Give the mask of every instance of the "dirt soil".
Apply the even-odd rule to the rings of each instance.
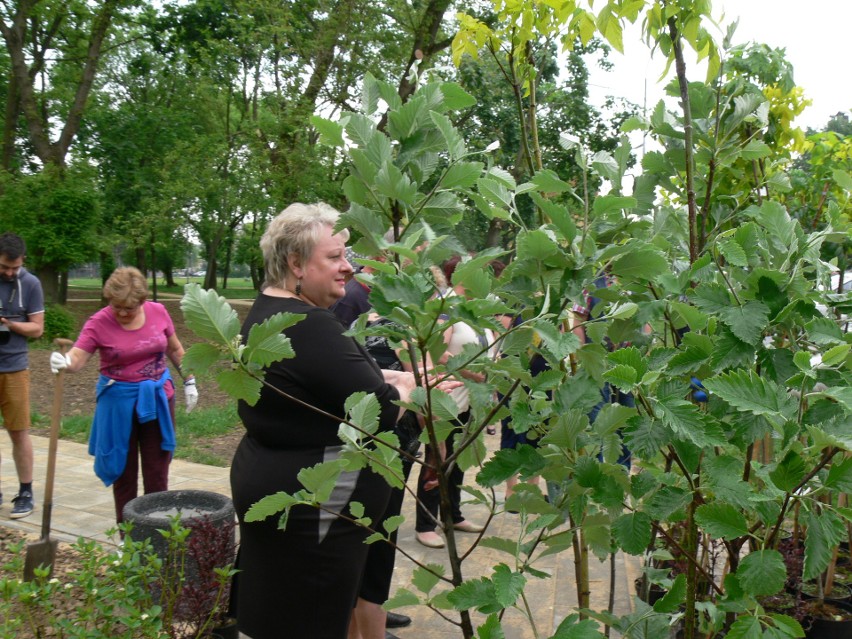
[[[50,349],[30,349],[31,401],[33,416],[33,434],[45,436],[49,434],[50,418],[54,395],[54,378],[49,366]],[[94,412],[95,400],[95,388],[99,373],[96,356],[81,371],[65,375],[62,411],[62,416],[81,415],[90,415]],[[176,332],[185,349],[200,340],[185,326],[179,304],[179,298],[175,296],[157,300],[166,306],[174,323]],[[199,408],[223,406],[234,401],[219,389],[213,381],[202,379],[199,383]],[[212,454],[230,459],[242,434],[241,428],[218,437],[212,438],[204,445]],[[67,307],[78,319],[78,331],[86,319],[102,307],[101,301],[97,299],[69,299]],[[250,305],[231,301],[242,320],[248,311]],[[171,373],[177,378],[176,370]]]

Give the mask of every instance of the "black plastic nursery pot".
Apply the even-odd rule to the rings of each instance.
[[[804,625],[806,639],[850,639],[852,635],[852,605],[843,603],[827,603],[819,608],[820,614],[814,613],[810,619],[810,626],[806,621]]]

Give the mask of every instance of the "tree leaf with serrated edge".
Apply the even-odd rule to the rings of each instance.
[[[769,616],[772,620],[776,629],[780,632],[784,639],[789,638],[793,639],[807,637],[800,623],[795,619],[786,615],[775,613],[769,613]],[[777,634],[775,639],[782,639]],[[764,634],[764,639],[767,639]]]
[[[486,488],[493,487],[505,481],[510,477],[517,474],[534,476],[545,467],[545,460],[535,447],[524,444],[512,449],[501,449],[488,459],[476,477],[477,483]]]
[[[671,308],[685,321],[691,330],[696,331],[707,328],[708,316],[696,307],[686,303],[674,301],[670,303]]]
[[[405,517],[401,515],[389,517],[382,522],[382,525],[386,532],[390,534],[397,530],[401,524],[405,522]]]
[[[836,366],[843,363],[847,358],[852,348],[852,345],[848,344],[841,344],[827,350],[822,356],[822,363],[826,366]]]
[[[544,169],[536,172],[531,181],[539,191],[546,193],[561,193],[572,190],[570,184],[560,179],[555,172],[551,170]]]
[[[517,241],[517,250],[519,259],[545,260],[559,251],[559,246],[547,233],[541,230],[534,230],[519,233]]]
[[[640,351],[635,347],[631,346],[629,347],[621,348],[607,355],[607,359],[612,363],[626,365],[632,367],[636,372],[637,378],[641,378],[647,371],[647,360]]]
[[[718,239],[717,244],[719,251],[725,258],[728,262],[736,266],[743,267],[748,267],[748,258],[744,249],[732,236]]]
[[[724,286],[713,283],[701,283],[689,297],[695,306],[708,313],[719,313],[731,307],[732,301],[730,294]]]
[[[230,356],[225,354],[223,351],[212,344],[200,342],[195,344],[188,348],[181,362],[181,370],[185,373],[190,373],[197,374],[208,371],[215,363],[221,359],[225,359],[230,360]]]
[[[224,297],[218,295],[215,290],[204,290],[198,284],[192,283],[185,286],[184,295],[181,301],[181,307],[187,327],[199,337],[219,346],[231,346],[235,338],[239,335],[240,323],[236,311],[232,308]]]
[[[600,632],[598,624],[594,619],[585,619],[581,620],[578,614],[570,614],[560,624],[551,639],[604,639],[605,635]]]
[[[818,514],[812,511],[808,512],[806,520],[807,534],[805,538],[805,544],[803,570],[803,579],[807,581],[816,578],[827,568],[832,559],[834,550],[846,535],[846,528],[841,518],[830,510],[824,509]]]
[[[740,615],[734,622],[726,635],[726,639],[763,639],[763,634],[760,620],[756,617],[749,615]]]
[[[475,609],[485,614],[496,612],[502,609],[497,601],[493,583],[485,578],[466,580],[450,592],[447,597],[456,610],[466,610]]]
[[[259,522],[269,517],[277,514],[302,501],[294,496],[282,491],[264,497],[252,504],[246,513],[245,518],[245,522]]]
[[[493,612],[492,614],[488,615],[485,621],[482,625],[477,626],[476,633],[477,639],[505,639],[505,634],[502,628],[499,615]]]
[[[391,610],[399,607],[411,605],[418,605],[420,601],[419,597],[414,593],[404,588],[399,588],[393,596],[385,602],[382,606],[385,610]]]
[[[834,321],[827,318],[815,318],[806,324],[805,328],[808,334],[808,338],[816,344],[823,345],[836,344],[843,341],[843,333]]]
[[[792,492],[798,487],[805,476],[807,469],[801,455],[790,450],[785,456],[769,474],[769,476],[775,486],[780,490],[784,492]]]
[[[844,406],[847,412],[852,412],[852,387],[847,386],[843,387],[830,387],[821,392],[827,397],[831,397]]]
[[[605,195],[596,197],[593,204],[593,209],[596,215],[602,215],[614,211],[618,211],[626,209],[634,209],[637,205],[637,199],[630,197],[611,195]]]
[[[375,433],[377,429],[379,416],[381,412],[381,407],[375,395],[371,393],[358,392],[347,398],[344,405],[345,410],[349,416],[349,420],[356,426],[370,433]]]
[[[750,301],[742,306],[732,306],[720,312],[721,319],[739,339],[752,345],[757,345],[761,340],[763,332],[769,324],[769,308],[761,302],[755,301]]]
[[[686,596],[686,575],[681,572],[675,579],[668,591],[664,596],[654,603],[654,611],[660,613],[670,613],[675,611],[684,603]]]
[[[697,524],[713,538],[731,540],[749,534],[748,522],[740,511],[730,504],[719,503],[701,504],[696,510],[695,517]]]
[[[349,508],[350,512],[355,519],[359,519],[363,517],[365,510],[364,506],[361,502],[353,501],[349,503]]]
[[[574,476],[579,486],[586,488],[592,487],[596,485],[600,479],[602,475],[600,464],[595,458],[587,456],[580,456],[575,463],[574,472]]]
[[[623,365],[617,365],[604,374],[604,379],[622,390],[629,390],[639,381],[635,369],[629,366]]]
[[[691,500],[691,494],[684,489],[673,486],[663,486],[652,495],[645,502],[645,510],[651,517],[657,520],[666,521],[670,519],[674,515],[684,511]]]
[[[317,502],[324,502],[328,500],[335,486],[342,471],[343,463],[341,460],[332,460],[334,461],[322,462],[310,467],[302,468],[296,476],[305,489],[314,494]]]
[[[623,432],[626,447],[642,458],[651,459],[665,446],[670,443],[672,434],[670,430],[662,427],[661,423],[644,416],[631,418],[629,425]]]
[[[214,378],[221,389],[234,399],[245,401],[249,406],[254,406],[260,397],[262,382],[256,379],[242,369],[238,368],[234,369],[222,370],[216,373]]]
[[[449,118],[442,114],[437,113],[433,111],[429,113],[432,120],[442,134],[447,145],[448,152],[451,162],[460,159],[466,152],[464,140],[458,131],[452,124]]]
[[[245,359],[249,362],[257,364],[265,368],[274,362],[287,358],[293,358],[295,354],[288,338],[282,334],[283,330],[303,320],[307,316],[303,314],[279,313],[270,317],[259,324],[254,324],[250,329],[244,353]]]
[[[735,370],[703,381],[706,389],[715,394],[739,410],[769,417],[778,416],[786,418],[791,418],[796,414],[797,404],[793,398],[789,397],[784,389],[771,381],[760,378],[751,370]]]
[[[440,184],[441,188],[450,189],[457,188],[466,189],[472,187],[481,176],[484,164],[480,162],[458,162],[451,165],[441,180]]]
[[[612,272],[623,280],[651,281],[659,275],[670,270],[670,264],[666,257],[654,247],[640,242],[633,242],[629,245],[629,251],[614,260],[612,264]]]
[[[572,218],[570,213],[565,207],[546,199],[536,192],[533,192],[529,194],[534,203],[543,211],[545,215],[559,231],[564,239],[569,243],[573,241],[577,234],[577,228]]]
[[[725,441],[724,434],[719,426],[710,422],[708,417],[703,414],[696,405],[685,400],[667,399],[655,402],[655,406],[662,421],[682,439],[693,443],[700,448],[723,445]]]
[[[343,127],[340,123],[316,116],[310,116],[310,122],[319,134],[319,143],[334,147],[340,147],[344,146]]]
[[[431,563],[424,566],[416,566],[413,571],[411,583],[421,592],[428,595],[431,591],[440,581],[445,572],[444,567],[438,564]]]
[[[754,551],[745,556],[742,560],[736,574],[742,588],[752,596],[773,595],[782,589],[786,580],[786,568],[782,556],[778,551],[769,549]]]
[[[651,541],[652,526],[650,517],[645,512],[636,512],[632,513],[626,513],[617,518],[612,525],[613,537],[620,548],[625,552],[632,555],[639,555],[646,550]]]
[[[511,607],[522,593],[527,580],[522,573],[514,572],[505,564],[500,563],[494,567],[494,572],[492,579],[498,603],[505,608]]]
[[[852,493],[852,456],[845,459],[832,461],[829,471],[824,483],[825,487],[840,493]]]
[[[602,514],[588,515],[584,518],[581,526],[584,540],[595,555],[602,561],[610,555],[611,551],[611,532],[609,524],[609,519],[606,515]]]
[[[480,540],[479,545],[488,548],[509,554],[511,556],[516,556],[520,552],[518,543],[516,540],[498,537],[485,537]]]
[[[440,86],[440,91],[442,95],[442,101],[443,105],[447,110],[454,111],[467,108],[476,104],[476,99],[462,88],[460,85],[454,82],[442,82]]]

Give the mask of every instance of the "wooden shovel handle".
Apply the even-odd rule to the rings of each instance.
[[[51,416],[51,425],[47,465],[47,473],[45,482],[42,530],[42,539],[47,538],[49,534],[52,509],[52,504],[55,473],[56,458],[61,421],[61,414],[63,394],[64,370],[60,370],[55,377],[53,402]],[[64,355],[73,343],[70,339],[58,338],[53,341],[60,353]]]

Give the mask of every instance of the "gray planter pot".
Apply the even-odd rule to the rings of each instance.
[[[168,549],[167,542],[158,530],[168,530],[170,523],[169,518],[179,514],[182,525],[188,526],[194,518],[207,517],[217,529],[235,521],[235,512],[231,498],[214,492],[197,490],[179,490],[146,494],[135,498],[126,505],[123,512],[125,521],[133,525],[129,536],[133,540],[139,542],[149,539],[159,557],[165,561]],[[186,569],[188,578],[192,578],[196,567],[189,564]],[[231,537],[232,543],[235,534],[232,528]]]

